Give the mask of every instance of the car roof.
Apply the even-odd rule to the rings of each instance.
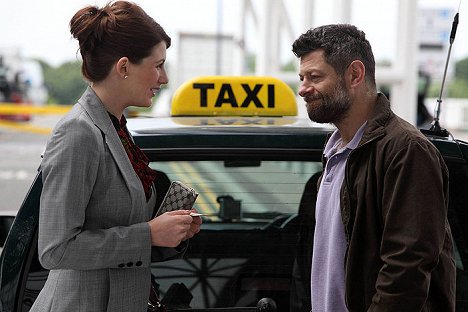
[[[305,118],[293,117],[172,117],[156,118],[128,119],[128,126],[137,144],[144,150],[159,148],[179,148],[196,149],[219,148],[260,148],[311,149],[322,150],[327,135],[334,129],[315,125]]]

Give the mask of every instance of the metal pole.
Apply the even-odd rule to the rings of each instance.
[[[217,0],[217,24],[216,45],[216,66],[215,71],[216,75],[221,75],[222,71],[222,23],[223,17],[222,19],[223,11],[223,0]]]

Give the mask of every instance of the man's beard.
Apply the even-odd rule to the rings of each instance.
[[[346,117],[351,104],[351,100],[344,83],[340,80],[336,85],[336,87],[332,93],[323,93],[319,92],[314,96],[305,96],[304,99],[305,100],[309,118],[313,121],[319,123],[331,123],[336,125]],[[316,100],[312,103],[309,103],[313,100]]]

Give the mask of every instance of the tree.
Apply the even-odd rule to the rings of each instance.
[[[468,57],[455,62],[455,66],[454,77],[450,79],[447,79],[446,83],[444,87],[444,92],[443,97],[460,98],[468,98]],[[441,80],[434,80],[431,85],[428,93],[428,97],[439,97],[441,88]]]
[[[468,57],[463,59],[455,63],[455,78],[457,79],[461,79],[465,81],[468,81]]]
[[[44,80],[49,93],[49,103],[60,104],[75,104],[87,86],[87,84],[82,77],[81,70],[81,62],[77,61],[63,63],[63,64],[57,67],[53,67],[43,61],[39,61],[42,66],[44,74]]]

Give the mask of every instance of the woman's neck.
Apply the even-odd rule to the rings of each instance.
[[[113,87],[108,84],[105,81],[97,83],[93,83],[91,87],[100,99],[104,106],[106,110],[120,120],[123,114],[124,109],[126,108],[122,101],[122,97],[119,94],[121,93],[112,91],[113,90],[119,90],[118,87]]]

